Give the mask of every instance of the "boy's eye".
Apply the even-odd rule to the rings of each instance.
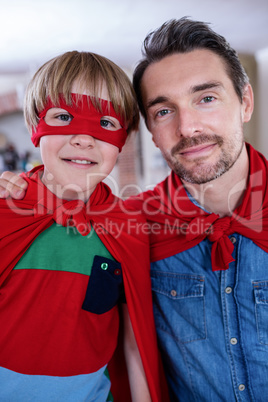
[[[56,118],[64,122],[71,122],[73,118],[70,114],[61,114],[57,116],[56,117]]]
[[[70,124],[70,123],[73,119],[73,117],[67,110],[59,108],[52,108],[48,110],[46,114],[45,119],[46,124],[47,124],[51,126],[65,126]]]
[[[112,127],[110,126],[114,127],[112,123],[109,121],[104,119],[100,121],[101,126],[105,128]]]
[[[120,123],[116,118],[109,116],[103,116],[100,121],[100,124],[103,128],[111,131],[115,131],[120,129],[121,128],[122,128]]]

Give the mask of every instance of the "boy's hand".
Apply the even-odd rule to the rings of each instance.
[[[6,171],[5,170],[0,177],[0,198],[6,198],[10,196],[15,199],[20,199],[24,198],[25,194],[25,191],[28,185],[28,183],[18,175],[12,172]]]

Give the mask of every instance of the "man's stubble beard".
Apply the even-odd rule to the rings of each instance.
[[[241,141],[240,147],[234,147],[234,141],[225,142],[222,137],[215,134],[211,135],[201,134],[200,136],[192,137],[191,138],[185,137],[177,144],[172,149],[170,155],[163,153],[163,155],[169,166],[174,172],[177,175],[184,181],[194,184],[203,184],[211,181],[221,176],[231,168],[239,157],[243,148],[244,140]],[[176,155],[180,152],[191,147],[207,143],[216,143],[221,151],[218,161],[213,164],[206,163],[206,157],[197,158],[191,162],[195,167],[188,169],[181,163],[177,159]]]

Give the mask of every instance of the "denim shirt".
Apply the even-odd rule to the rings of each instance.
[[[212,272],[211,261],[211,251],[212,243],[207,239],[191,249],[151,264],[151,270],[154,310],[158,336],[172,401],[190,402],[247,401],[268,401],[268,253],[259,248],[249,239],[235,233],[230,238],[234,245],[233,256],[236,260],[230,264],[228,270]]]

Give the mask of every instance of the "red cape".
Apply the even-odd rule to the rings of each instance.
[[[131,320],[136,339],[143,363],[151,395],[153,401],[168,401],[167,397],[160,384],[164,384],[162,376],[162,368],[159,358],[153,314],[151,291],[148,237],[139,228],[139,224],[143,222],[141,216],[132,212],[128,222],[129,215],[123,212],[122,205],[119,199],[112,194],[110,188],[101,182],[91,196],[87,204],[80,201],[72,201],[60,200],[43,185],[39,177],[43,170],[41,166],[22,176],[29,182],[25,198],[21,200],[0,200],[1,226],[0,236],[1,244],[0,285],[2,285],[9,273],[37,236],[55,221],[65,226],[69,224],[75,225],[83,235],[88,234],[91,225],[111,254],[122,266],[125,293]],[[111,375],[112,389],[116,402],[125,402],[130,401],[126,372],[122,359],[122,351],[119,347],[111,364],[112,371]]]
[[[228,269],[229,263],[233,261],[232,252],[234,247],[228,236],[236,232],[250,239],[264,251],[268,252],[268,163],[264,156],[247,143],[247,148],[249,156],[249,174],[247,186],[241,205],[234,211],[232,215],[221,218],[215,213],[207,213],[191,202],[179,177],[173,172],[162,182],[155,187],[152,191],[148,191],[136,197],[132,197],[125,202],[126,208],[130,207],[142,211],[150,225],[151,260],[155,261],[166,258],[188,249],[198,244],[207,237],[213,242],[211,260],[213,270],[221,270]]]

